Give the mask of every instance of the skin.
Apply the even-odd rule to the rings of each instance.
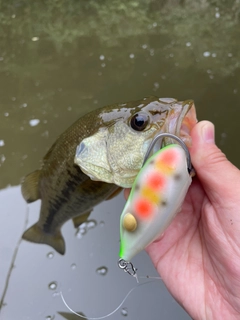
[[[240,199],[239,195],[240,185],[240,174],[239,169],[229,162],[221,151],[214,143],[214,125],[207,121],[201,121],[191,130],[192,146],[190,150],[193,165],[197,173],[185,199],[182,209],[162,237],[147,247],[147,251],[161,277],[168,289],[174,297],[193,319],[240,319],[240,242],[239,223]],[[129,195],[129,190],[125,190],[125,195]]]

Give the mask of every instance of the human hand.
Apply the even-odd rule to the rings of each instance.
[[[181,210],[161,238],[149,245],[146,249],[156,268],[168,289],[174,297],[190,315],[194,319],[240,319],[240,172],[234,165],[229,162],[221,151],[214,143],[214,125],[207,121],[201,121],[191,131],[192,145],[190,149],[191,159],[197,174],[190,187]],[[129,190],[125,190],[125,195],[129,195]]]

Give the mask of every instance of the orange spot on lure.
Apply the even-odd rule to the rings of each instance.
[[[178,144],[170,144],[157,152],[148,159],[137,176],[134,183],[130,194],[120,218],[120,253],[119,251],[120,260],[130,261],[134,256],[161,235],[166,229],[180,210],[185,197],[192,180],[189,169],[187,160],[186,148]],[[135,226],[134,230],[129,228],[127,222],[128,219],[135,222]]]

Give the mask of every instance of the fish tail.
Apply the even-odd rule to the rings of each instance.
[[[39,182],[40,174],[41,171],[40,170],[36,170],[25,177],[23,183],[22,181],[21,191],[23,196],[26,201],[27,202],[29,203],[34,201],[40,199],[40,195],[38,186]]]
[[[25,231],[22,237],[24,239],[31,242],[38,243],[46,244],[52,247],[59,253],[63,255],[65,252],[65,242],[60,230],[55,234],[52,234],[44,232],[42,228],[37,223],[35,224]]]

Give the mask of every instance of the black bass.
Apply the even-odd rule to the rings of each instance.
[[[41,168],[26,176],[22,184],[22,194],[27,203],[42,199],[40,217],[37,223],[24,232],[23,239],[33,242],[48,244],[61,254],[65,254],[65,242],[61,232],[62,225],[69,219],[77,219],[79,223],[84,222],[88,217],[94,206],[118,193],[121,187],[131,186],[141,166],[148,147],[155,135],[161,132],[167,132],[172,133],[182,138],[186,144],[190,144],[190,131],[197,121],[193,100],[188,100],[181,102],[171,98],[148,97],[141,100],[107,106],[91,112],[83,116],[73,124],[62,134],[58,138],[44,157]],[[84,168],[84,162],[81,158],[81,170],[79,166],[79,153],[85,157],[87,168]]]

